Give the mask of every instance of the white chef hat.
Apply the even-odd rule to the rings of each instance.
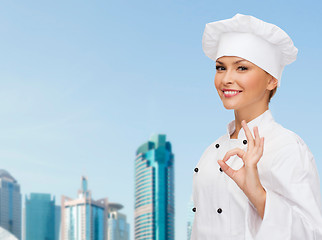
[[[215,61],[222,56],[235,56],[243,58],[253,63],[270,74],[278,80],[278,88],[280,84],[282,72],[285,66],[295,61],[298,51],[290,37],[280,28],[273,24],[265,22],[252,16],[236,14],[233,18],[209,23],[205,27],[202,42],[202,46],[205,53],[208,57]]]

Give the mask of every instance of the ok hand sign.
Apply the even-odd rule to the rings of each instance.
[[[233,180],[234,180],[239,187],[253,204],[256,208],[261,217],[263,218],[265,206],[266,197],[266,193],[261,183],[258,175],[257,164],[262,156],[263,155],[264,139],[259,137],[258,127],[254,127],[254,132],[255,140],[253,137],[244,119],[241,123],[246,135],[248,143],[248,147],[246,152],[239,148],[233,149],[227,152],[222,160],[218,160],[218,163],[223,171]],[[244,166],[238,170],[234,170],[225,163],[232,155],[236,155],[242,159]]]

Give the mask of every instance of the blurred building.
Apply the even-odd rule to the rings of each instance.
[[[156,134],[151,137],[149,141],[141,145],[137,150],[135,164],[135,215],[134,217],[135,227],[134,231],[136,240],[146,239],[161,240],[174,240],[174,216],[175,212],[174,205],[174,155],[172,152],[170,142],[166,141],[166,135],[158,135]]]
[[[87,189],[87,178],[82,176],[81,183],[81,188],[78,193],[78,199],[73,199],[63,196],[62,195],[61,208],[61,240],[106,240],[107,230],[108,206],[108,202],[107,198],[95,201],[91,196],[91,192]]]
[[[20,186],[14,178],[5,170],[0,170],[0,226],[14,235],[17,239],[21,239],[21,214],[22,216],[21,207],[21,199]]]
[[[61,207],[56,205],[55,208],[55,240],[60,240],[60,239],[61,231],[60,233],[61,227]]]
[[[119,210],[123,208],[124,207],[120,204],[116,203],[109,203],[108,208],[108,228],[107,240],[129,240],[129,225],[126,220],[126,215],[119,212]]]
[[[191,238],[191,234],[193,223],[194,217],[194,213],[192,209],[194,208],[194,204],[191,196],[191,199],[188,204],[187,209],[187,240],[190,240]]]
[[[24,240],[33,240],[37,239],[42,240],[40,239],[47,240],[57,240],[56,231],[56,225],[59,225],[59,222],[56,222],[56,214],[55,197],[52,198],[50,194],[38,193],[31,193],[29,197],[27,195],[25,199],[24,222],[25,226],[24,231],[25,236]]]

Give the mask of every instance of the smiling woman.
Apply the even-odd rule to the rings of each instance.
[[[265,109],[268,109],[268,103],[271,90],[277,87],[278,80],[254,64],[246,60],[239,57],[228,56],[224,56],[216,59],[216,66],[217,72],[215,76],[215,86],[222,101],[225,108],[251,112],[255,115],[261,112]]]
[[[251,16],[237,14],[234,18],[206,24],[203,39],[203,48],[206,55],[216,62],[215,86],[225,109],[234,110],[235,119],[227,125],[227,133],[219,138],[206,149],[196,166],[193,175],[193,183],[194,219],[191,240],[225,239],[236,240],[269,240],[302,239],[309,240],[322,239],[322,222],[319,178],[314,158],[308,147],[297,134],[283,127],[275,121],[269,109],[269,101],[280,85],[282,72],[285,66],[296,60],[297,50],[289,36],[280,28]]]

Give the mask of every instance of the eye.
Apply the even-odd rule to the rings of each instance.
[[[248,68],[244,66],[240,66],[239,65],[238,70],[244,71],[248,70]]]
[[[216,68],[217,71],[222,71],[226,69],[223,67],[223,66],[217,65]]]

